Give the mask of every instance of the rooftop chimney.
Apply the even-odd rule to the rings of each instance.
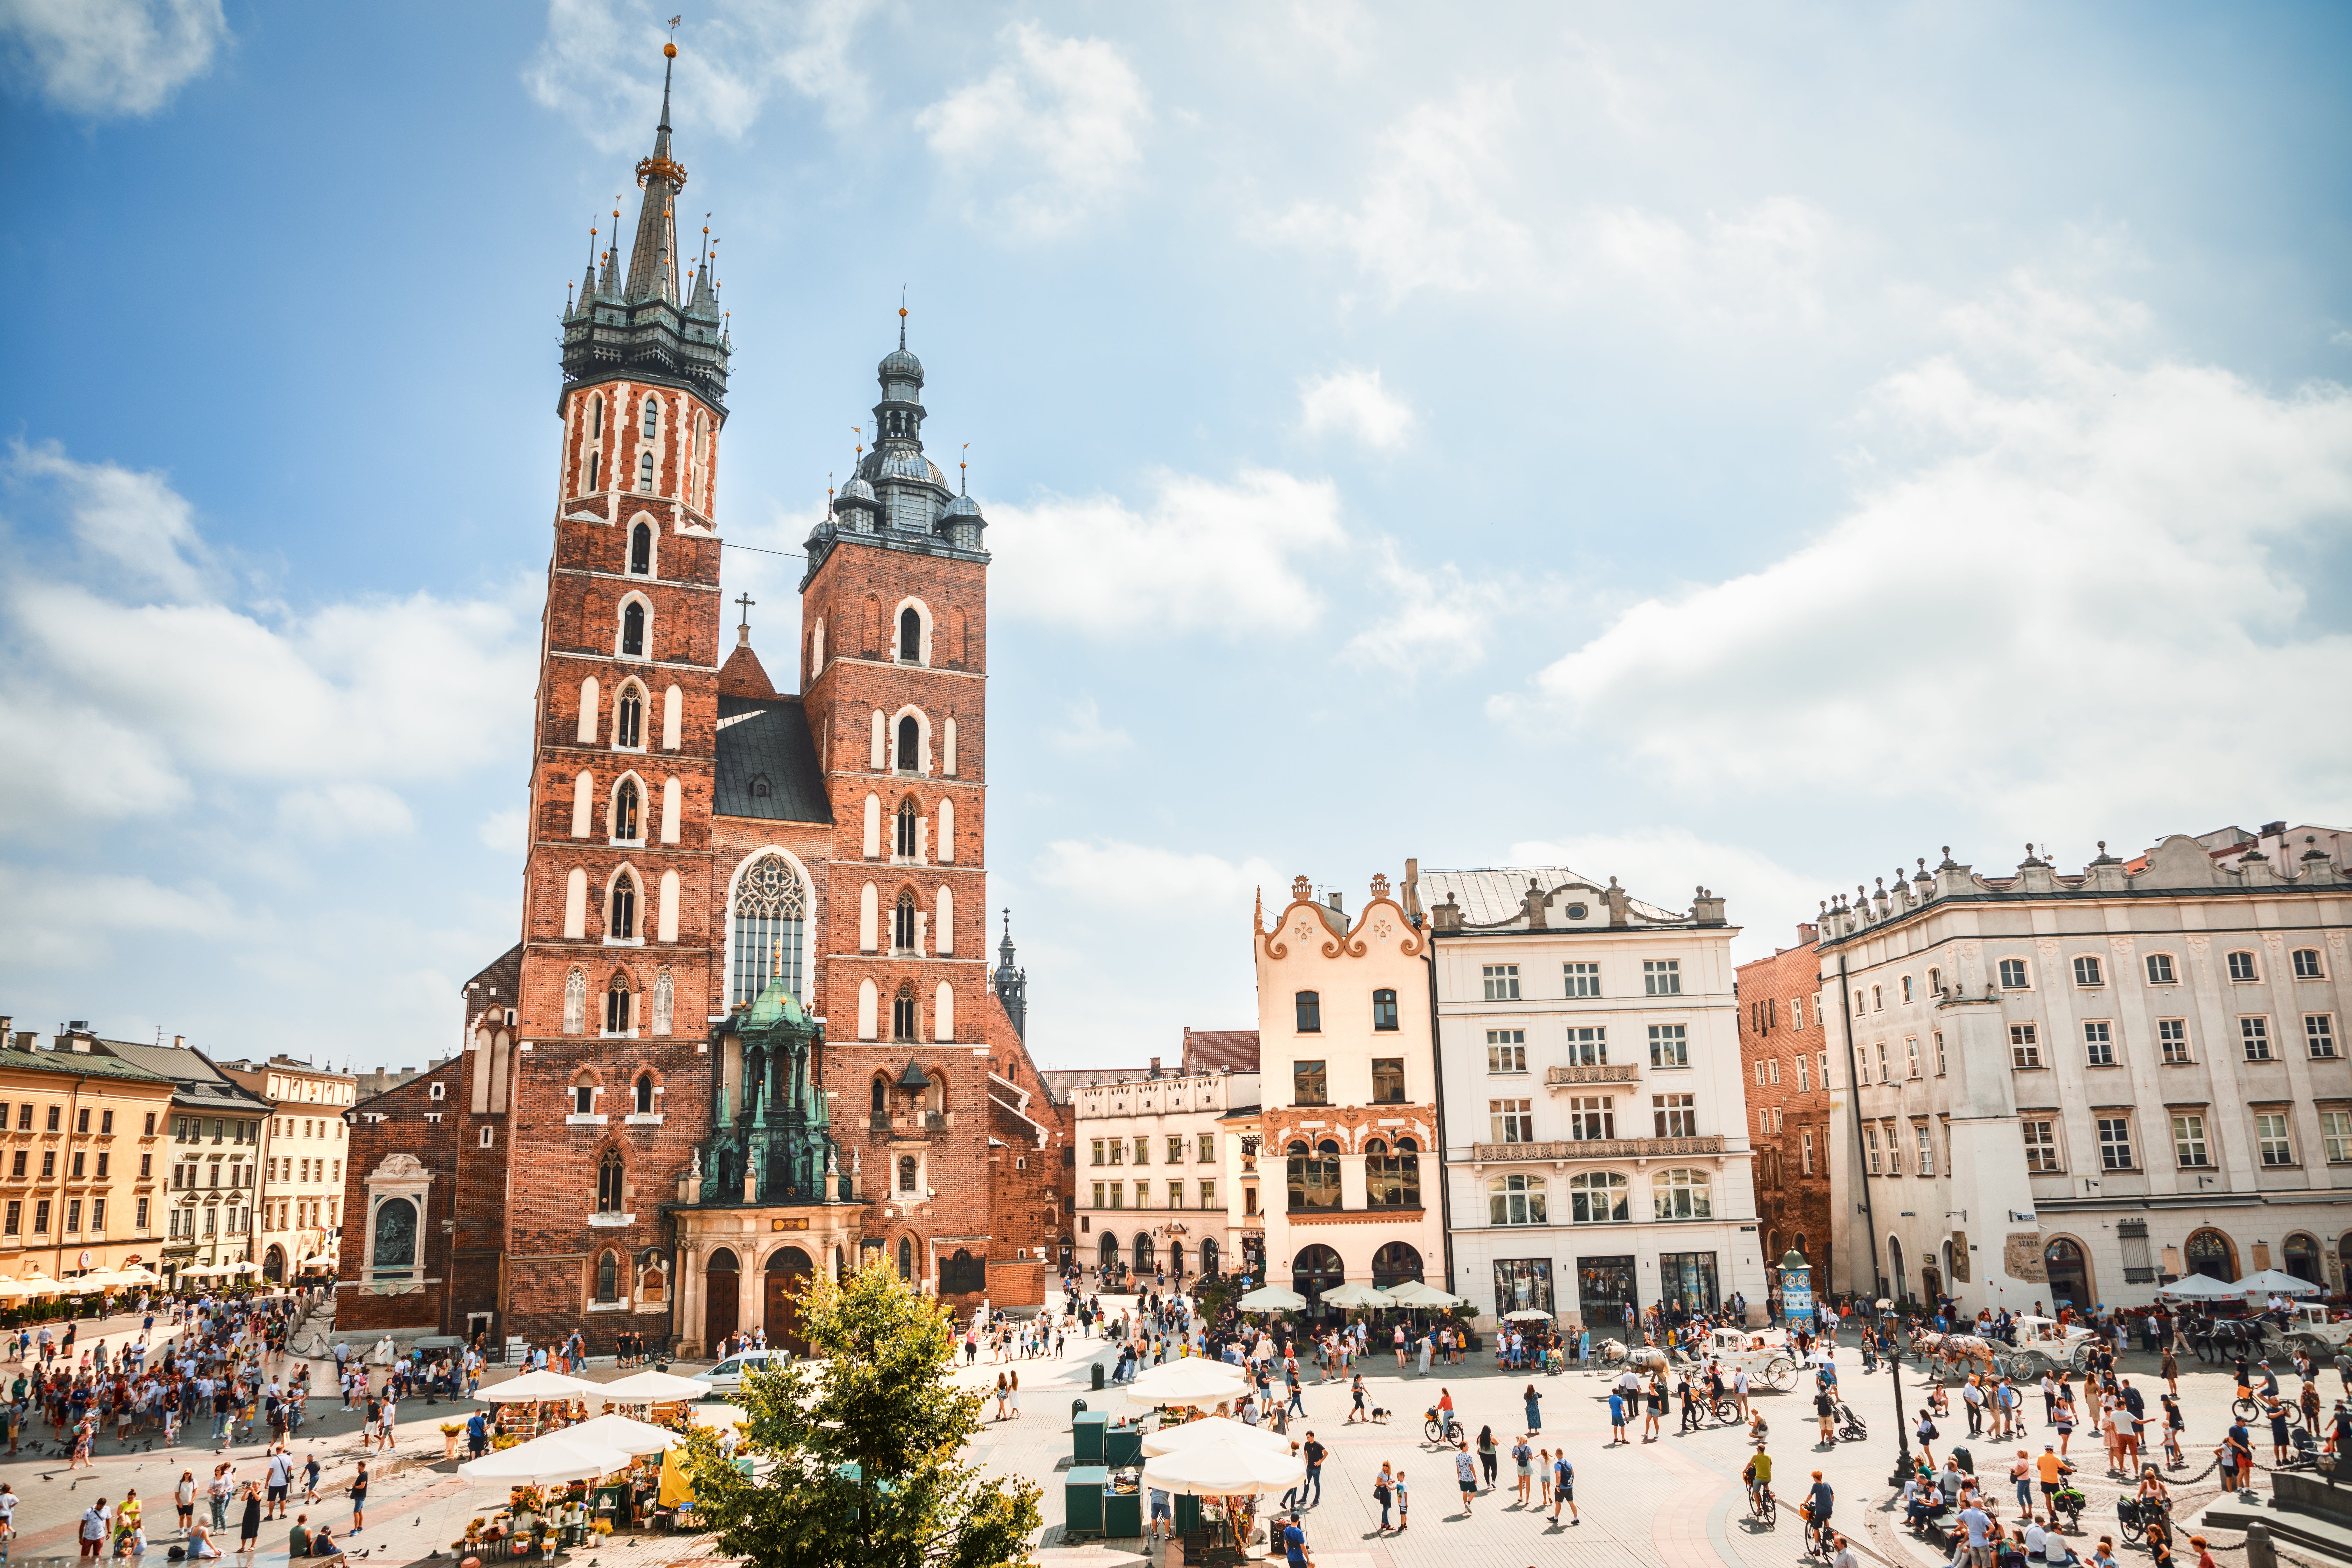
[[[178,1049],[185,1047],[185,1037],[184,1034],[178,1034],[173,1036],[173,1048]]]

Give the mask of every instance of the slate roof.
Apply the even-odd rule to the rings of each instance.
[[[834,820],[803,707],[798,697],[761,700],[720,695],[719,702],[714,810],[720,816],[831,825]]]
[[[68,1050],[28,1052],[11,1047],[0,1048],[0,1068],[39,1072],[51,1072],[150,1082],[168,1081],[156,1073],[150,1072],[131,1062],[96,1053]]]

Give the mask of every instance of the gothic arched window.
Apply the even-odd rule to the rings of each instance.
[[[634,1110],[635,1114],[649,1115],[654,1112],[655,1103],[654,1085],[649,1074],[641,1074],[635,1082],[634,1096]]]
[[[586,489],[592,493],[599,488],[601,464],[601,453],[591,452],[588,458]]]
[[[909,798],[901,802],[896,816],[895,853],[901,857],[912,858],[917,854],[918,834],[918,813],[914,801]]]
[[[650,451],[641,454],[639,467],[639,479],[638,488],[641,492],[651,493],[655,487],[655,458]]]
[[[624,1212],[624,1167],[622,1158],[617,1150],[608,1149],[601,1158],[598,1168],[596,1213],[611,1215]]]
[[[902,985],[894,998],[892,1024],[893,1038],[903,1041],[914,1041],[917,1037],[916,1001],[910,986]]]
[[[601,438],[604,427],[604,405],[601,395],[591,396],[591,437]]]
[[[604,1032],[611,1035],[623,1035],[631,1027],[632,996],[625,975],[616,972],[609,983],[606,999]]]
[[[644,696],[641,689],[630,684],[623,686],[615,701],[613,745],[617,749],[642,750]]]
[[[919,662],[921,647],[921,618],[919,613],[911,605],[902,610],[899,619],[899,658],[906,662]]]
[[[912,891],[901,891],[894,912],[893,941],[896,951],[911,952],[916,944],[917,907]],[[907,1036],[901,1037],[911,1037],[911,1030]]]
[[[600,1254],[596,1270],[595,1299],[598,1303],[611,1303],[617,1300],[619,1278],[618,1258],[616,1253],[609,1249]]]
[[[641,800],[635,780],[624,778],[614,794],[612,837],[617,840],[635,842],[640,838],[640,816]],[[616,931],[614,935],[625,934]]]
[[[609,912],[608,933],[612,938],[632,941],[635,935],[636,889],[633,875],[624,870],[615,878],[609,898]]]
[[[912,714],[899,720],[897,731],[898,739],[896,767],[902,773],[918,772],[921,750],[919,726]]]
[[[901,1237],[898,1248],[898,1270],[901,1280],[911,1281],[914,1277],[914,1251],[910,1238]]]
[[[918,1194],[919,1167],[915,1155],[908,1154],[899,1157],[898,1163],[898,1192],[904,1196]]]
[[[579,1035],[584,1030],[587,988],[584,973],[575,967],[568,974],[565,981],[562,1021],[563,1034]]]
[[[621,654],[625,657],[639,658],[644,657],[646,638],[646,612],[643,604],[633,599],[624,606],[622,616]]]
[[[887,1115],[887,1086],[885,1078],[877,1074],[870,1082],[870,1115],[876,1119],[886,1119]]]
[[[642,407],[641,437],[648,440],[656,438],[658,429],[658,406],[656,399],[649,395],[644,401]]]
[[[635,575],[648,575],[652,573],[653,531],[649,524],[640,521],[632,528],[628,571]]]
[[[752,1002],[780,972],[787,988],[796,998],[802,996],[802,948],[807,902],[805,888],[789,861],[772,852],[753,860],[740,877],[735,898],[730,1005]]]

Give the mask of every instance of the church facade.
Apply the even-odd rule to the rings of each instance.
[[[960,1306],[1038,1302],[1066,1250],[1069,1126],[1020,1040],[1021,992],[1008,934],[992,973],[985,877],[989,554],[982,510],[923,453],[924,367],[900,339],[878,366],[874,444],[807,542],[799,644],[781,657],[782,687],[752,647],[748,600],[727,648],[719,472],[731,346],[706,246],[686,258],[673,216],[688,172],[672,156],[667,86],[632,246],[594,257],[565,316],[553,536],[534,726],[531,810],[520,942],[467,985],[464,1051],[444,1066],[355,1108],[339,1310],[349,1328],[401,1327],[537,1341],[581,1328],[598,1349],[625,1332],[695,1352],[741,1328],[793,1342],[793,1298],[805,1279],[879,1259]]]

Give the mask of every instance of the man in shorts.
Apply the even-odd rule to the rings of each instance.
[[[267,1506],[263,1516],[265,1520],[285,1518],[287,1512],[289,1493],[295,1471],[295,1465],[290,1455],[282,1451],[272,1455],[267,1472]]]
[[[2045,1525],[2054,1528],[2056,1524],[2055,1499],[2063,1483],[2063,1477],[2072,1471],[2073,1467],[2056,1454],[2053,1446],[2045,1443],[2043,1455],[2035,1461],[2043,1502]]]
[[[1150,1538],[1172,1537],[1172,1509],[1170,1492],[1162,1489],[1154,1488],[1150,1489],[1150,1513],[1148,1533]]]
[[[1552,1501],[1551,1521],[1556,1526],[1560,1507],[1564,1502],[1570,1510],[1571,1525],[1580,1525],[1580,1519],[1573,1496],[1574,1469],[1563,1448],[1557,1453],[1552,1462]]]

